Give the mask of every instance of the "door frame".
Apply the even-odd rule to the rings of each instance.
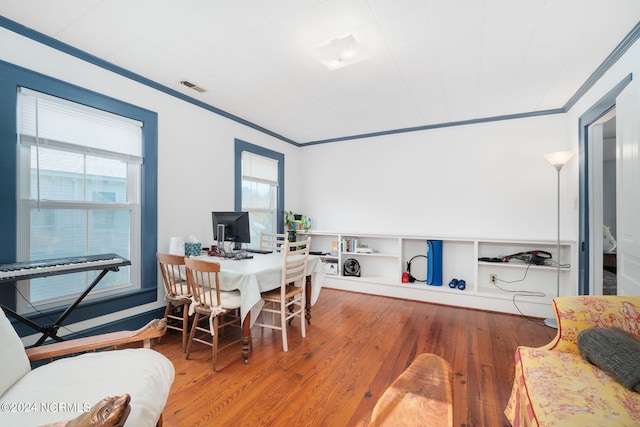
[[[589,205],[590,201],[589,174],[589,151],[588,128],[616,105],[616,98],[632,80],[632,74],[628,75],[578,118],[579,134],[579,218],[578,273],[578,295],[590,295],[592,291],[590,287],[589,261],[590,257],[590,219]]]

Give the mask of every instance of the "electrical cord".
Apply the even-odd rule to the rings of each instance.
[[[518,306],[516,301],[516,297],[519,296],[540,297],[544,297],[547,295],[545,293],[537,291],[519,290],[512,290],[506,289],[500,286],[496,283],[493,285],[498,289],[504,292],[513,293],[512,302],[514,306],[521,316],[527,318],[527,317]],[[522,278],[510,281],[500,280],[502,279],[496,279],[496,282],[499,282],[509,284],[523,282],[526,278],[530,267],[532,262],[528,262],[524,274]]]
[[[553,267],[557,267],[558,266],[558,262],[554,260],[551,259],[546,262],[545,261],[545,265]],[[570,268],[571,266],[571,264],[560,264],[559,267],[562,268]]]
[[[505,292],[513,293],[512,302],[514,306],[521,316],[527,317],[517,305],[516,297],[520,296],[535,297],[545,297],[546,295],[545,293],[537,291],[526,291],[518,290],[520,291],[511,290],[507,290],[494,285],[499,289]]]
[[[509,283],[507,284],[521,282],[525,280],[527,276],[529,269],[531,265],[531,262],[528,262],[526,267],[525,272],[522,278],[516,280],[508,281],[503,280],[495,278],[497,279],[495,280],[503,283]],[[511,291],[505,290],[506,292],[510,292]],[[500,289],[502,288],[497,287]]]

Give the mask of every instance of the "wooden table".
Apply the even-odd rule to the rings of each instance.
[[[373,410],[370,426],[387,426],[391,427],[408,426],[420,426],[449,427],[453,425],[452,386],[452,373],[447,362],[434,354],[424,353],[417,356],[410,366],[387,388],[376,404]]]
[[[252,320],[251,311],[258,312],[262,306],[260,293],[280,287],[280,278],[282,270],[282,252],[276,252],[268,254],[254,254],[252,259],[236,260],[204,255],[196,257],[211,262],[218,262],[222,266],[219,274],[221,290],[226,291],[239,290],[241,294],[242,340],[242,347],[241,354],[246,364],[251,352],[251,330]],[[321,285],[321,280],[317,280],[326,273],[319,256],[309,256],[305,286],[306,298],[305,317],[309,325],[311,320],[311,308],[318,296]],[[316,276],[316,280],[312,280],[312,276]]]

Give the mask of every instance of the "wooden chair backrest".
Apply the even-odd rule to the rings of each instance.
[[[286,241],[283,250],[283,271],[281,285],[283,292],[286,285],[294,283],[298,286],[304,287],[304,281],[306,280],[308,260],[310,248],[310,236],[306,240],[295,242]]]
[[[197,307],[207,310],[211,308],[219,305],[220,299],[219,279],[220,263],[190,258],[185,258],[185,262],[187,277],[187,281]]]
[[[186,279],[185,274],[185,257],[180,255],[157,253],[157,257],[165,286],[167,297],[184,297],[183,287],[180,283]]]
[[[260,249],[265,250],[282,251],[284,245],[287,240],[287,234],[269,233],[261,233],[260,244]]]

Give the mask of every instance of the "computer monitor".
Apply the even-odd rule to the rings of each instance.
[[[248,212],[212,212],[214,241],[217,241],[220,247],[224,241],[236,242],[235,248],[240,249],[240,243],[250,243],[250,237],[249,216]]]

